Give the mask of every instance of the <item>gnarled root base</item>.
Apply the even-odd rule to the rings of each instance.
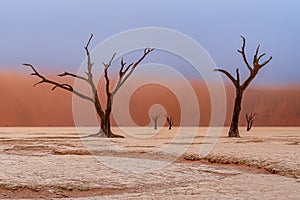
[[[98,133],[92,134],[85,136],[84,136],[81,138],[93,137],[108,138],[107,136],[103,130],[100,130]],[[110,136],[109,138],[124,138],[124,136],[115,134],[111,132],[110,131]]]
[[[110,138],[124,138],[124,136],[115,134],[111,132],[110,134]]]
[[[237,131],[230,130],[229,133],[228,137],[240,137],[239,132]]]

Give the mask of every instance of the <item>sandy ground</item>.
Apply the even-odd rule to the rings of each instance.
[[[300,193],[300,128],[281,127],[265,128],[254,127],[249,133],[241,129],[241,138],[226,138],[227,127],[223,129],[219,137],[217,128],[213,129],[210,135],[206,135],[208,128],[189,128],[175,129],[171,131],[165,129],[155,132],[150,128],[126,128],[122,130],[130,134],[124,139],[104,139],[89,137],[80,139],[75,128],[0,128],[0,198],[7,199],[29,198],[106,199],[299,199]],[[86,135],[91,130],[87,129],[79,135]],[[120,129],[115,128],[113,132],[122,133]],[[206,156],[205,148],[210,150]]]

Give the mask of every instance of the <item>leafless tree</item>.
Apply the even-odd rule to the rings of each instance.
[[[236,78],[235,78],[227,71],[223,69],[216,69],[213,71],[218,71],[224,73],[231,81],[235,87],[236,91],[235,103],[233,113],[232,119],[229,132],[229,137],[240,137],[238,127],[239,117],[241,109],[241,106],[243,94],[246,89],[256,76],[261,68],[263,67],[271,61],[272,57],[261,63],[260,64],[260,60],[264,55],[265,57],[265,53],[259,55],[259,51],[260,45],[256,48],[256,51],[253,58],[252,67],[249,63],[246,56],[245,51],[246,39],[242,36],[241,35],[243,42],[241,50],[238,50],[242,57],[244,62],[250,73],[247,79],[241,84],[240,81],[239,68],[236,69]]]
[[[157,115],[155,115],[151,117],[154,122],[154,128],[156,131],[157,127],[157,122],[161,114],[161,113]]]
[[[169,117],[167,116],[166,115],[166,119],[169,126],[169,129],[170,131],[172,127],[174,122],[174,117],[172,116]]]
[[[68,76],[79,79],[85,82],[89,85],[92,92],[92,96],[88,96],[74,89],[70,84],[64,83],[60,83],[49,79],[43,75],[38,72],[33,65],[25,63],[22,65],[30,67],[33,71],[32,76],[38,76],[41,80],[37,83],[33,85],[35,86],[39,84],[46,83],[53,85],[52,90],[59,88],[71,92],[79,97],[92,103],[100,119],[100,128],[99,133],[95,134],[101,136],[111,138],[116,137],[123,138],[123,136],[112,133],[111,128],[111,124],[110,117],[112,109],[113,100],[114,96],[140,63],[141,63],[148,54],[154,50],[150,48],[145,48],[141,57],[134,63],[126,64],[122,57],[120,64],[119,75],[118,80],[114,88],[115,89],[110,90],[110,81],[108,71],[112,64],[117,53],[114,53],[108,63],[103,63],[104,69],[104,76],[106,85],[105,89],[106,97],[106,106],[104,110],[100,102],[100,101],[96,85],[93,81],[93,77],[92,68],[94,63],[92,61],[88,47],[94,34],[91,34],[87,43],[84,48],[87,56],[87,67],[86,76],[80,76],[72,73],[66,72],[57,75],[60,77],[64,77]]]
[[[256,113],[253,114],[252,111],[248,116],[248,113],[246,113],[247,128],[247,131],[251,131],[249,130],[251,129],[253,124],[254,118],[256,115]]]

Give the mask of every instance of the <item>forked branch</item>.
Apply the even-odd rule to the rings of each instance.
[[[130,64],[126,66],[126,62],[124,62],[123,58],[121,59],[120,66],[121,66],[119,72],[119,78],[117,83],[115,87],[111,93],[113,95],[115,95],[120,88],[126,81],[130,76],[138,65],[142,62],[147,55],[155,49],[153,48],[145,48],[143,52],[143,54],[139,59],[139,60],[134,63],[130,63]]]
[[[261,68],[267,64],[272,60],[272,56],[264,62],[260,63],[260,61],[266,54],[264,53],[259,55],[259,53],[260,45],[257,46],[255,53],[253,57],[253,62],[252,60],[253,66],[250,66],[250,65],[246,56],[245,48],[246,46],[246,39],[242,36],[241,35],[242,41],[242,46],[240,50],[237,51],[242,55],[242,57],[244,62],[250,73],[247,79],[241,84],[240,85],[239,71],[240,70],[236,69],[236,74],[237,78],[236,79],[227,71],[223,69],[216,69],[213,71],[217,71],[221,72],[227,76],[232,82],[236,87],[241,87],[239,88],[243,91],[248,87],[251,82],[255,77]]]
[[[84,99],[89,101],[94,102],[94,99],[81,93],[74,89],[71,85],[63,83],[59,83],[55,81],[53,81],[40,74],[34,67],[33,65],[27,63],[23,63],[24,66],[30,67],[33,71],[32,76],[36,76],[40,78],[41,80],[33,85],[35,86],[43,83],[47,83],[55,86],[51,89],[54,90],[57,88],[60,88],[68,91],[73,93],[78,96]]]
[[[69,76],[83,80],[87,82],[88,82],[88,79],[84,77],[78,75],[72,74],[74,73],[65,72],[62,74],[58,74],[59,77]]]
[[[166,119],[169,126],[169,129],[170,131],[172,127],[174,122],[174,117],[172,116],[169,117],[167,116],[166,115]]]
[[[218,71],[224,73],[233,83],[235,87],[235,94],[234,107],[233,112],[232,119],[228,135],[230,137],[240,137],[238,127],[239,129],[239,118],[242,105],[242,100],[244,92],[256,76],[261,68],[267,64],[271,61],[272,57],[261,63],[260,64],[260,60],[265,56],[264,52],[263,54],[259,54],[260,45],[257,46],[253,59],[252,64],[254,66],[250,66],[250,64],[247,59],[245,51],[246,43],[246,39],[242,36],[241,35],[242,41],[242,45],[241,50],[237,50],[241,55],[246,66],[250,73],[247,79],[241,84],[240,81],[240,77],[239,70],[237,67],[236,72],[236,79],[228,72],[227,71],[222,69],[217,69],[213,71]],[[253,123],[255,114],[250,113],[252,114],[250,115],[246,114],[247,126],[247,130],[250,130]]]
[[[61,74],[58,74],[59,77],[64,77],[68,76],[76,78],[83,80],[89,84],[92,90],[93,94],[93,96],[91,97],[81,93],[73,88],[71,85],[64,83],[59,83],[55,81],[51,80],[47,78],[41,74],[35,69],[33,65],[25,63],[22,65],[29,67],[34,71],[31,75],[39,77],[42,80],[37,83],[33,85],[35,86],[42,83],[47,83],[55,86],[51,89],[54,90],[57,88],[60,88],[68,91],[73,93],[78,96],[93,103],[98,102],[100,102],[99,101],[96,88],[93,82],[92,69],[93,63],[91,63],[90,53],[88,48],[90,43],[93,36],[93,34],[92,33],[85,47],[83,48],[85,49],[88,60],[87,67],[88,70],[86,74],[87,74],[87,78],[79,75],[75,75],[75,74],[69,72],[65,72]],[[102,109],[100,105],[99,108],[102,113]]]
[[[246,40],[242,35],[241,37],[243,42],[241,50],[239,50],[237,51],[241,54],[244,61],[244,62],[249,70],[250,72],[252,69],[248,61],[245,53]]]
[[[256,113],[252,114],[251,112],[250,114],[246,113],[247,128],[247,132],[248,130],[249,132],[252,127],[254,120],[255,115],[256,117]]]
[[[85,49],[88,60],[87,66],[88,70],[87,74],[92,76],[92,72],[91,74],[93,63],[91,61],[89,50],[88,48],[90,43],[93,36],[93,34],[91,34],[87,43],[85,47],[83,48]]]

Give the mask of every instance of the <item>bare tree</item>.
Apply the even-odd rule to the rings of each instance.
[[[169,129],[170,131],[172,127],[174,122],[174,117],[172,116],[169,117],[167,116],[166,115],[166,119],[169,126]]]
[[[265,53],[258,55],[260,46],[259,44],[257,48],[253,58],[253,64],[251,67],[247,59],[245,52],[245,48],[246,42],[245,38],[242,35],[243,44],[241,50],[237,50],[242,56],[244,62],[250,73],[247,79],[241,84],[240,81],[239,68],[236,69],[236,78],[235,78],[227,71],[223,69],[216,69],[213,71],[218,71],[224,73],[231,81],[235,87],[236,91],[235,103],[233,113],[232,119],[229,132],[229,137],[240,137],[238,127],[239,117],[241,109],[241,106],[243,94],[246,89],[256,76],[261,68],[263,67],[271,61],[272,57],[261,63],[260,64],[260,60],[264,55],[265,57]]]
[[[157,122],[161,114],[161,113],[157,115],[155,115],[151,117],[154,122],[154,128],[156,131],[157,127]]]
[[[249,116],[247,112],[246,115],[247,127],[247,131],[251,131],[250,130],[252,127],[254,120],[255,115],[256,117],[256,113],[252,114],[252,111]]]
[[[22,64],[29,67],[33,70],[32,76],[38,76],[41,80],[37,83],[33,85],[35,86],[42,83],[47,83],[53,85],[52,91],[59,88],[73,93],[79,97],[92,103],[100,119],[100,128],[99,133],[95,134],[101,136],[111,138],[116,137],[123,138],[123,136],[115,134],[111,132],[111,126],[110,117],[112,109],[113,99],[115,95],[121,87],[129,77],[133,73],[135,69],[144,59],[148,54],[154,50],[150,48],[145,48],[141,57],[135,62],[127,65],[122,58],[120,64],[119,75],[118,80],[113,90],[110,90],[110,81],[108,73],[108,70],[113,62],[116,55],[115,52],[112,57],[108,63],[103,63],[104,69],[104,74],[106,85],[105,89],[106,95],[106,106],[104,110],[100,102],[98,94],[97,88],[93,81],[93,77],[92,68],[94,63],[92,61],[88,47],[94,34],[91,34],[87,43],[84,48],[86,52],[87,58],[87,69],[86,76],[80,76],[72,73],[66,72],[57,75],[60,77],[68,76],[79,79],[85,82],[89,85],[92,92],[92,96],[88,96],[76,90],[69,84],[56,82],[47,78],[41,74],[35,69],[33,65],[29,64]]]

